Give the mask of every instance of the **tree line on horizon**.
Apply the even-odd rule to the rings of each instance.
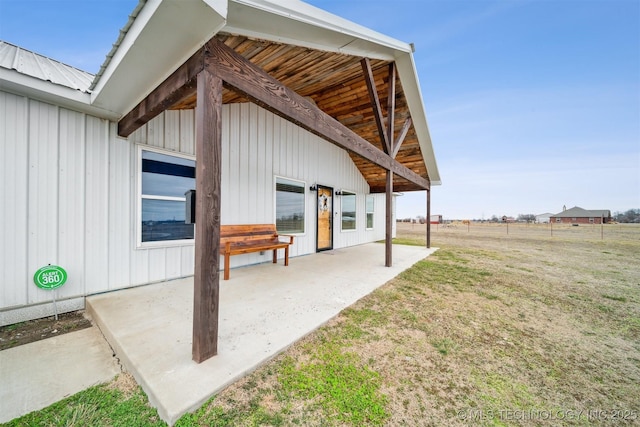
[[[624,212],[615,212],[612,216],[613,220],[620,223],[640,223],[640,209],[630,209]]]
[[[612,214],[612,220],[619,223],[640,223],[640,209],[630,209],[623,212],[617,211]],[[536,214],[520,214],[514,219],[518,222],[523,222],[532,223],[536,221]],[[473,219],[470,221],[479,222],[502,222],[503,216],[492,215],[490,219]],[[414,219],[421,224],[425,222],[425,216],[419,215]],[[415,220],[412,218],[407,218],[403,219],[398,219],[398,222],[411,222]]]

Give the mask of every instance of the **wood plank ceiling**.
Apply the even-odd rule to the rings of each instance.
[[[383,151],[379,136],[373,109],[359,57],[260,40],[227,34],[220,34],[216,37],[245,58],[300,95],[312,100],[323,111]],[[428,180],[428,174],[413,126],[411,126],[396,157],[397,161]],[[369,184],[372,193],[385,192],[386,178],[384,169],[350,152],[355,164]],[[388,93],[389,61],[370,60],[376,87],[385,118]],[[403,91],[401,82],[396,80],[396,91],[395,127],[397,136],[410,114]],[[424,189],[396,175],[394,182],[394,191],[415,191]],[[194,109],[196,104],[195,92],[169,108],[172,109]],[[225,88],[223,95],[223,103],[248,102],[242,96]]]

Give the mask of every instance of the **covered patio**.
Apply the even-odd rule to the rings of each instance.
[[[395,262],[392,267],[384,267],[385,244],[373,243],[293,258],[288,267],[269,263],[234,269],[230,281],[220,281],[220,305],[218,355],[199,364],[191,359],[193,309],[194,305],[193,278],[187,278],[87,297],[87,310],[113,349],[116,356],[143,388],[163,419],[172,425],[184,413],[197,409],[213,395],[231,383],[277,355],[298,340],[325,323],[345,308],[362,298],[436,250],[423,247],[394,245]]]
[[[338,148],[348,155],[368,187],[366,194],[384,194],[385,228],[385,266],[392,267],[393,198],[396,191],[427,191],[426,211],[429,218],[431,185],[440,183],[410,44],[399,42],[300,2],[283,6],[273,2],[191,2],[187,4],[162,1],[152,5],[143,1],[134,12],[94,82],[92,103],[106,109],[123,113],[117,124],[117,136],[137,140],[136,134],[154,119],[168,111],[188,110],[194,113],[192,137],[195,154],[194,251],[192,360],[202,362],[218,354],[220,307],[219,294],[220,226],[229,220],[223,217],[223,140],[228,128],[223,125],[224,105],[251,103]],[[273,158],[291,157],[301,144],[296,144]],[[426,247],[430,248],[430,230],[427,224]],[[249,169],[270,163],[264,160],[253,164]],[[233,150],[242,141],[234,137]],[[259,151],[269,144],[261,140]],[[162,55],[152,54],[161,46]],[[245,152],[240,157],[256,155]],[[343,243],[343,247],[358,243]]]

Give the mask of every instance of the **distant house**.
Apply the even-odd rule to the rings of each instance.
[[[553,213],[544,213],[542,214],[536,215],[535,218],[536,223],[549,223],[550,221],[550,219],[553,215]]]
[[[611,222],[612,219],[610,210],[587,210],[576,206],[549,217],[551,222],[573,224],[598,224]]]
[[[439,224],[443,223],[443,219],[442,215],[431,215],[430,220],[431,224]]]

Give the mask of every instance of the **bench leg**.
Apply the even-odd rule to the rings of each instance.
[[[288,246],[284,248],[285,254],[284,266],[288,266],[289,260],[289,248]]]
[[[273,249],[273,263],[277,263],[277,249]]]
[[[230,256],[229,254],[225,254],[224,267],[224,280],[228,280],[229,278],[230,263],[229,260]]]

